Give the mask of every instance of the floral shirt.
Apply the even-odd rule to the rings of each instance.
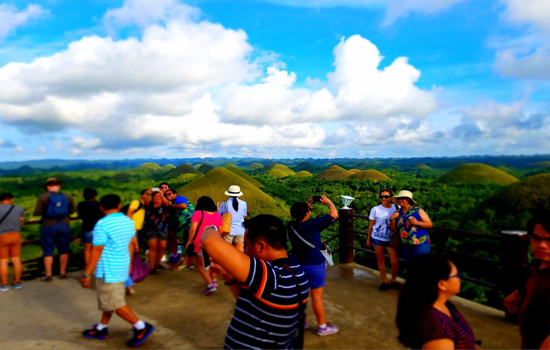
[[[411,217],[413,217],[419,221],[421,221],[420,214],[419,215],[420,208],[415,206],[411,206],[405,215],[400,208],[399,213],[400,215],[397,221],[397,229],[400,235],[402,241],[404,245],[409,245],[430,244],[430,241],[428,233],[426,229],[410,224],[409,219]]]

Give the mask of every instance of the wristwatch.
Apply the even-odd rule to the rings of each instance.
[[[91,276],[91,274],[89,274],[83,273],[82,276],[83,278],[87,278]]]

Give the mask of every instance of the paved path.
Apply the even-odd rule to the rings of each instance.
[[[72,349],[76,348],[97,349],[114,349],[125,348],[125,342],[131,337],[130,326],[114,315],[109,327],[110,339],[103,341],[86,339],[81,336],[81,331],[100,321],[95,291],[79,288],[79,273],[72,273],[73,277],[66,280],[55,279],[50,283],[31,281],[23,283],[23,290],[0,293],[0,318],[2,325],[0,336],[0,349]],[[222,284],[219,291],[209,296],[202,296],[203,282],[196,270],[187,271],[162,271],[160,276],[151,276],[136,286],[136,294],[127,298],[127,303],[142,319],[155,325],[158,330],[140,347],[146,349],[181,349],[204,348],[211,349],[223,347],[224,336],[234,309],[234,299]],[[397,332],[394,322],[397,291],[378,292],[379,279],[374,271],[354,264],[347,266],[338,264],[327,271],[327,285],[325,289],[325,303],[328,321],[340,327],[341,331],[336,335],[320,337],[315,334],[316,322],[310,305],[308,308],[308,320],[312,326],[306,333],[306,349],[394,349],[403,347],[396,340]],[[472,326],[477,338],[483,341],[482,347],[486,349],[519,348],[520,342],[517,326],[503,322],[503,313],[456,297],[454,302]]]

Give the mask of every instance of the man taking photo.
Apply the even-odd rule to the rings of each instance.
[[[287,254],[287,236],[285,226],[281,220],[271,215],[259,215],[245,222],[245,242],[247,249],[245,254],[223,239],[213,226],[206,227],[201,237],[201,244],[212,260],[211,269],[223,279],[237,300],[235,312],[226,335],[224,347],[229,349],[238,348],[271,348],[284,349],[302,347],[301,343],[295,343],[295,337],[298,330],[303,334],[305,304],[309,294],[309,283],[305,274],[294,258],[289,258]]]

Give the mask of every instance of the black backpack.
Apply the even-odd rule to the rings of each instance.
[[[132,203],[130,203],[125,205],[121,208],[120,212],[124,214],[125,215],[127,215],[128,210],[131,204]],[[143,204],[141,200],[140,199],[138,207],[135,211],[134,213],[138,211],[143,208]]]

